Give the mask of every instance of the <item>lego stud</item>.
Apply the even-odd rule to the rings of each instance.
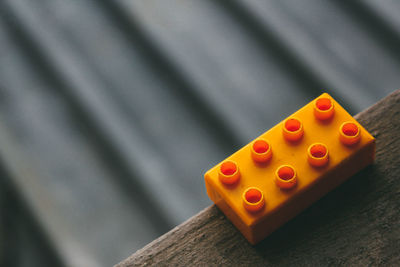
[[[332,101],[330,98],[320,97],[322,98],[318,98],[314,103],[314,114],[317,119],[322,120],[327,120],[331,118],[334,114],[334,106]]]
[[[352,122],[345,122],[340,126],[339,133],[339,138],[341,142],[345,145],[349,145],[347,146],[353,145],[359,142],[361,138],[359,126]]]
[[[266,163],[271,159],[272,155],[272,151],[271,146],[268,141],[267,141],[263,139],[258,139],[252,143],[251,148],[251,155],[253,160],[258,163]]]
[[[234,184],[239,180],[240,176],[239,168],[238,167],[237,163],[233,161],[228,160],[223,162],[220,166],[219,171],[219,177],[221,182],[226,185],[230,185]]]
[[[292,166],[288,165],[281,165],[276,171],[276,177],[275,181],[277,186],[282,189],[290,189],[294,187],[297,183],[296,171],[295,170]]]
[[[283,126],[283,135],[286,140],[293,142],[297,141],[301,139],[304,133],[303,125],[301,121],[297,119],[292,117],[285,120]]]
[[[263,194],[261,190],[255,187],[248,187],[244,192],[242,196],[243,200],[243,205],[246,210],[250,212],[257,212],[261,210],[264,206],[265,202]]]
[[[327,164],[329,159],[328,153],[328,149],[326,145],[321,143],[315,143],[308,147],[308,161],[312,166],[317,167],[321,167]]]

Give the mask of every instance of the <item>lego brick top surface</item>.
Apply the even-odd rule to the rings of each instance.
[[[372,142],[374,139],[355,119],[328,94],[324,93],[319,97],[327,97],[331,99],[335,109],[335,113],[332,119],[328,121],[321,121],[315,118],[313,111],[315,99],[299,110],[288,117],[293,117],[302,121],[304,130],[304,135],[300,142],[292,143],[285,140],[282,135],[282,128],[284,120],[269,130],[258,137],[267,140],[270,144],[273,155],[270,161],[265,165],[259,165],[252,160],[250,150],[251,142],[224,160],[231,160],[237,162],[240,172],[240,179],[238,183],[232,186],[223,185],[220,181],[218,175],[218,170],[220,163],[205,173],[205,177],[206,181],[211,184],[216,191],[238,215],[246,225],[251,225],[273,212],[290,199],[291,196],[300,191],[305,190],[314,183],[321,174],[326,173],[333,169],[341,162],[345,160],[358,148],[362,147],[366,144]],[[265,200],[265,208],[260,212],[255,214],[247,212],[243,206],[242,201],[242,193],[249,187],[257,187],[263,191]],[[310,145],[319,142],[327,145],[329,152],[329,162],[327,166],[320,168],[311,167],[307,160],[307,150]],[[290,190],[281,190],[275,183],[275,172],[278,167],[287,164],[293,166],[297,173],[297,186]],[[348,147],[342,144],[339,139],[339,129],[342,124],[348,121],[353,122],[360,127],[361,140],[357,145]]]

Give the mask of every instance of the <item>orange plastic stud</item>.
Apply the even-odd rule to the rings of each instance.
[[[240,176],[239,168],[236,162],[232,161],[225,161],[220,165],[219,172],[219,177],[221,182],[226,185],[230,185],[234,184],[239,180]]]
[[[294,142],[299,140],[303,137],[304,131],[302,122],[299,119],[291,117],[291,118],[286,119],[283,124],[282,132],[285,139],[289,141]]]
[[[267,140],[263,139],[256,139],[251,146],[251,155],[254,161],[260,163],[265,163],[269,161],[271,159],[272,155],[272,150],[271,146]]]
[[[297,183],[297,178],[295,169],[292,166],[288,165],[281,165],[276,171],[276,177],[275,181],[277,186],[282,189],[290,189],[294,187]]]
[[[322,120],[327,120],[331,118],[334,114],[334,105],[330,98],[322,97],[315,100],[314,109],[314,114],[317,119]]]
[[[253,213],[259,211],[264,207],[265,203],[265,202],[263,194],[261,190],[255,187],[248,187],[244,192],[242,196],[243,201],[243,205],[246,210]]]
[[[328,149],[326,145],[321,143],[315,143],[310,146],[309,147],[307,151],[308,157],[308,161],[312,166],[317,167],[321,167],[327,164],[329,160]]]
[[[355,144],[359,142],[361,138],[360,131],[360,129],[358,125],[352,122],[345,122],[340,126],[339,133],[339,138],[342,143],[349,146]]]

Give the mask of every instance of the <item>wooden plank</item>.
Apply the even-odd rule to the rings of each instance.
[[[376,162],[356,175],[257,245],[252,247],[215,206],[211,206],[146,246],[116,266],[120,267],[150,265],[195,266],[220,266],[241,265],[245,266],[286,265],[316,265],[320,266],[331,265],[393,265],[400,262],[400,205],[400,139],[400,89],[356,116],[362,125],[377,138]]]

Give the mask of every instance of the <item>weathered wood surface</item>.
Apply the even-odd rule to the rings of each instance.
[[[377,139],[376,162],[347,181],[256,246],[251,246],[215,206],[208,207],[197,215],[146,246],[116,266],[120,267],[150,265],[161,266],[254,266],[277,265],[309,266],[343,265],[347,266],[356,265],[364,266],[371,265],[379,265],[392,266],[400,263],[400,94],[398,90],[373,106],[355,116]]]

